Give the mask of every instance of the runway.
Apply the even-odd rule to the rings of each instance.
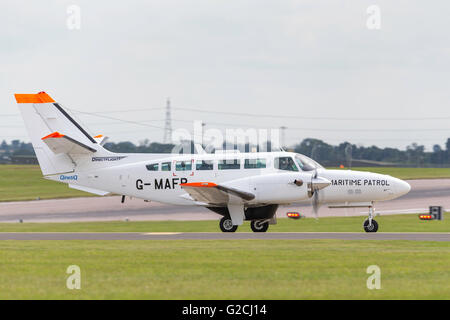
[[[322,239],[345,240],[402,240],[425,241],[450,241],[450,233],[351,233],[310,232],[261,233],[203,233],[201,232],[173,233],[164,232],[160,233],[129,233],[125,232],[111,233],[75,233],[71,232],[49,233],[36,233],[23,232],[19,233],[0,233],[0,240],[101,240],[313,240]]]
[[[48,200],[42,200],[0,203],[0,222],[17,222],[21,220],[25,222],[70,222],[93,221],[113,221],[128,220],[133,221],[156,220],[217,220],[219,216],[205,208],[199,207],[176,206],[144,201],[140,199],[127,199],[123,205],[120,201],[119,195],[110,197],[94,197]],[[423,180],[409,180],[412,190],[406,195],[394,200],[376,203],[375,208],[377,213],[384,214],[415,213],[427,211],[430,205],[439,205],[450,209],[450,179],[425,179]],[[319,215],[323,217],[330,216],[358,216],[367,215],[367,209],[362,208],[348,209],[330,209],[325,206],[321,206]],[[313,216],[311,205],[307,203],[300,203],[287,206],[280,206],[277,212],[277,217],[286,217],[287,211],[297,211],[308,217]]]

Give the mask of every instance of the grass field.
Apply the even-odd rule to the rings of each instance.
[[[410,241],[275,240],[230,240],[214,241],[210,240],[134,241],[22,241],[9,240],[0,242],[0,299],[450,299],[450,246],[448,242]],[[153,221],[142,222],[48,223],[0,224],[0,231],[117,232],[218,232],[217,221]],[[361,231],[362,216],[342,218],[303,219],[297,220],[279,219],[279,225],[270,227],[272,231]],[[381,223],[380,231],[448,232],[450,228],[450,214],[442,221],[419,221],[416,215],[381,216],[376,219]],[[366,268],[371,265],[378,265],[381,270],[381,290],[369,290],[366,286],[367,277]],[[67,267],[75,264],[81,268],[81,290],[66,289]],[[245,224],[239,231],[249,231],[249,227]]]
[[[336,240],[292,241],[269,240],[221,241],[175,241],[2,241],[0,255],[0,299],[450,299],[450,247],[446,242],[394,241],[340,241]],[[78,265],[81,270],[81,290],[71,290],[66,288],[67,271],[68,265]],[[369,265],[377,265],[381,270],[381,290],[370,290],[365,286],[369,275],[365,272]]]
[[[58,198],[79,197],[92,196],[91,194],[71,189],[65,184],[55,182],[44,179],[38,166],[30,165],[0,165],[0,201],[15,201],[26,200]],[[371,168],[353,168],[356,170],[369,171],[387,174],[403,179],[445,178],[450,178],[450,168],[384,168],[375,167]]]
[[[0,232],[219,232],[218,221],[130,221],[126,222],[122,221],[112,221],[110,222],[81,222],[59,223],[0,223]],[[325,217],[318,220],[311,218],[303,218],[298,220],[286,219],[278,219],[278,224],[270,226],[269,232],[362,232],[362,224],[365,217],[359,217]],[[384,215],[375,218],[379,225],[379,232],[450,232],[450,213],[446,213],[442,221],[420,221],[417,214],[397,215]],[[244,225],[238,228],[238,232],[250,232],[249,222],[245,222]]]
[[[66,184],[58,183],[44,179],[42,176],[42,172],[38,166],[30,165],[0,165],[0,201],[13,201],[43,199],[78,197],[83,197],[90,196],[90,194],[69,188]]]

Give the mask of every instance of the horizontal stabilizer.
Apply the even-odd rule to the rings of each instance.
[[[58,132],[54,132],[42,138],[42,141],[56,154],[84,154],[95,153],[97,150],[82,143],[66,135],[61,134]]]
[[[250,201],[254,199],[255,195],[251,193],[233,188],[224,186],[209,182],[196,182],[192,183],[185,183],[180,185],[195,201],[209,204],[210,205],[216,205],[225,206],[229,203],[230,195],[232,195],[242,199],[244,201]]]
[[[99,134],[101,135],[94,136],[94,140],[100,145],[102,146],[107,142],[108,138],[109,137]]]
[[[110,194],[110,192],[106,191],[104,191],[87,187],[71,184],[69,184],[69,187],[74,189],[90,193],[102,196],[104,196],[108,194]]]

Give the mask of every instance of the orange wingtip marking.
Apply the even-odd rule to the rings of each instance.
[[[216,187],[217,185],[217,184],[210,182],[194,182],[192,183],[188,183],[180,184],[181,186],[192,187]]]
[[[42,140],[49,138],[61,138],[65,136],[63,135],[58,132],[53,132],[55,133],[52,133],[42,138]]]
[[[40,92],[36,94],[15,94],[15,96],[17,103],[51,103],[55,102],[47,93],[43,92]]]
[[[100,134],[100,135],[95,136],[94,138],[100,138],[104,136]]]

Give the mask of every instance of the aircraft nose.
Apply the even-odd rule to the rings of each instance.
[[[396,194],[398,197],[406,194],[411,190],[411,188],[410,184],[405,181],[399,179],[395,179],[395,188]]]

